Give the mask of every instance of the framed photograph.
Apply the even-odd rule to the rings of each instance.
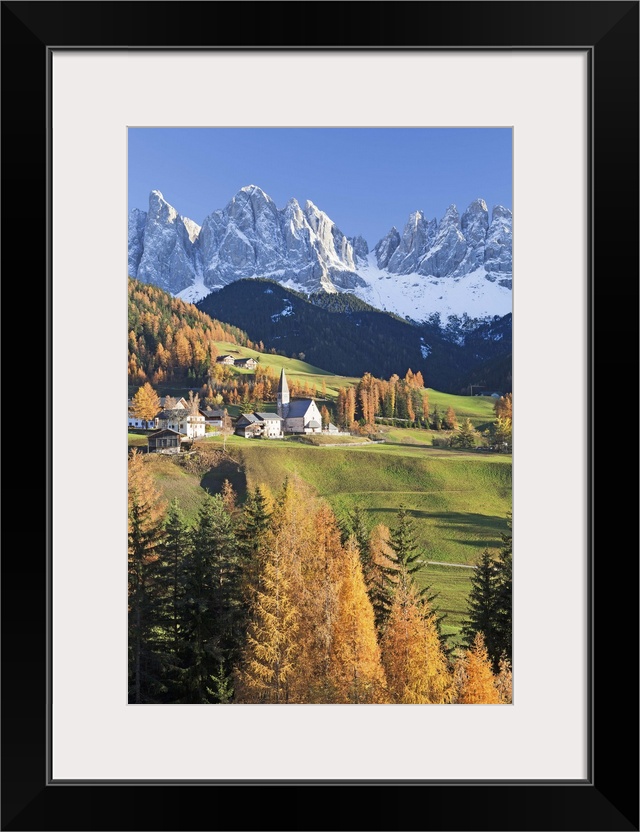
[[[2,4],[4,64],[5,240],[29,233],[18,262],[5,248],[5,274],[30,274],[23,294],[33,330],[43,331],[46,386],[44,537],[19,558],[5,558],[3,829],[197,829],[196,812],[221,829],[381,828],[638,830],[637,698],[625,681],[637,651],[637,558],[620,545],[628,493],[606,464],[620,458],[613,437],[629,430],[604,371],[630,353],[622,311],[637,300],[637,236],[638,3],[384,3],[331,6],[264,3],[6,3]],[[485,194],[499,212],[468,199],[458,219],[425,194],[425,210],[439,212],[432,233],[482,224],[482,252],[431,239],[420,249],[406,245],[405,268],[385,261],[384,237],[362,241],[323,205],[296,206],[319,241],[327,223],[333,247],[318,267],[308,265],[309,280],[358,282],[363,310],[407,326],[425,320],[421,304],[430,290],[430,310],[457,311],[440,296],[443,250],[459,285],[481,264],[486,285],[513,293],[513,391],[516,403],[513,479],[513,699],[462,699],[462,664],[450,699],[357,698],[336,683],[331,693],[297,692],[284,708],[250,680],[248,655],[232,665],[224,637],[213,652],[219,665],[186,694],[174,677],[140,673],[153,637],[131,629],[124,554],[127,534],[127,459],[123,451],[123,403],[148,385],[172,400],[183,390],[188,419],[180,421],[175,400],[146,418],[138,401],[129,401],[130,443],[194,458],[196,421],[228,455],[227,501],[255,476],[239,460],[304,439],[312,443],[393,441],[402,468],[410,441],[434,448],[433,402],[415,413],[436,386],[407,375],[398,387],[404,410],[382,410],[393,372],[375,374],[379,413],[364,394],[349,419],[339,400],[368,383],[357,366],[358,334],[334,351],[331,378],[292,339],[283,349],[246,327],[238,309],[211,341],[206,370],[185,364],[182,377],[139,341],[125,347],[132,320],[123,275],[127,269],[148,324],[162,297],[142,299],[144,285],[174,297],[172,335],[180,325],[178,304],[201,299],[196,287],[241,289],[243,234],[222,246],[215,229],[231,216],[217,195],[240,161],[264,176],[277,143],[283,171],[307,187],[312,168],[331,202],[332,179],[339,205],[366,204],[373,220],[376,198],[402,191],[401,173],[438,189],[443,168],[465,180],[468,164],[499,180],[489,138],[508,133],[507,196]],[[207,203],[199,216],[152,185],[155,214],[131,199],[171,142],[182,197]],[[285,325],[302,286],[284,273],[297,248],[291,244],[270,271],[280,279],[265,286],[265,309],[276,291]],[[269,199],[279,223],[289,196],[313,200],[307,192],[268,197],[262,182],[237,182],[236,205]],[[186,483],[206,474],[180,468],[163,452],[154,456],[158,483],[175,469],[185,480],[164,489],[189,501]],[[338,522],[353,515],[355,486],[345,467],[341,517],[331,518],[347,558],[352,538]],[[199,172],[192,137],[223,132],[226,142],[206,146],[212,169]],[[350,799],[359,820],[340,820],[323,788]],[[164,254],[162,217],[180,221],[181,245]],[[431,172],[423,167],[428,130],[446,140]],[[293,12],[314,25],[283,42],[282,19]],[[402,308],[382,291],[390,273],[406,284]],[[513,288],[502,236],[513,207]],[[385,189],[354,175],[368,154]],[[226,23],[203,45],[206,18],[224,12]],[[374,520],[387,516],[392,533],[397,506],[369,504]],[[483,378],[478,405],[508,391]],[[219,808],[240,789],[248,796],[231,815]],[[480,412],[469,411],[469,437],[479,446]],[[400,250],[406,217],[393,215],[394,247]],[[451,626],[460,661],[466,656],[459,617]],[[623,735],[632,746],[631,762],[614,750]],[[207,708],[196,704],[232,704],[231,685],[245,707]],[[376,156],[367,144],[402,135]],[[442,533],[441,549],[456,560],[455,547]],[[446,438],[458,442],[461,426],[448,425]],[[490,303],[480,314],[500,316],[506,311]],[[276,363],[280,369],[277,390],[267,385]],[[497,519],[481,539],[500,538]],[[413,220],[429,236],[428,214]],[[441,383],[472,385],[467,376]],[[403,789],[399,795],[361,789]],[[431,348],[422,332],[421,355]]]

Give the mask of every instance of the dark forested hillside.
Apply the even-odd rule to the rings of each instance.
[[[447,392],[458,393],[468,391],[469,384],[487,384],[504,392],[511,389],[511,315],[475,323],[466,318],[450,320],[450,326],[443,328],[436,318],[417,327],[391,314],[377,310],[350,294],[320,294],[308,296],[286,289],[274,281],[250,279],[235,282],[201,300],[197,305],[202,311],[241,328],[255,342],[262,341],[266,347],[288,355],[304,353],[306,362],[329,369],[337,374],[357,377],[369,372],[378,377],[389,377],[396,372],[403,377],[408,369],[421,372],[428,386]]]

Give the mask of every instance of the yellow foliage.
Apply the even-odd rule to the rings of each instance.
[[[435,617],[420,600],[412,583],[400,582],[397,587],[386,630],[382,642],[382,655],[389,692],[393,702],[400,704],[438,704],[450,702],[453,697],[453,682],[447,659],[441,647],[437,631]]]
[[[338,594],[336,615],[333,626],[333,643],[330,673],[336,692],[336,702],[357,704],[386,702],[386,686],[380,651],[376,636],[373,609],[366,591],[357,545],[351,539],[347,544],[345,552],[345,568]]]
[[[495,683],[495,678],[492,672],[490,661],[482,632],[477,632],[472,647],[459,659],[456,665],[456,678],[458,690],[457,702],[461,704],[501,704],[501,698]]]

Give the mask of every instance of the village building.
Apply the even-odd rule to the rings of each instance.
[[[224,410],[207,409],[201,408],[199,411],[201,415],[205,417],[205,426],[222,427],[225,413]]]
[[[322,418],[314,399],[297,399],[291,400],[287,379],[283,368],[281,373],[277,395],[277,412],[283,421],[283,433],[303,434],[322,433]]]
[[[164,410],[159,413],[156,418],[159,429],[167,429],[175,431],[190,439],[201,437],[205,435],[205,417],[198,412],[194,414],[189,410],[182,408],[177,408],[169,410]]]
[[[241,414],[236,423],[235,430],[236,435],[246,438],[254,438],[261,437],[269,439],[276,438],[281,438],[283,434],[281,417],[274,413],[259,412]]]
[[[131,407],[128,410],[128,427],[143,429],[156,429],[158,426],[157,417],[151,420],[147,420],[134,416]]]
[[[234,365],[235,361],[234,357],[228,354],[217,356],[216,362],[219,363],[229,365]]]
[[[258,363],[252,356],[247,358],[235,359],[234,364],[237,368],[254,369],[257,367]]]
[[[169,429],[162,429],[149,435],[148,442],[149,453],[163,453],[168,454],[175,453],[179,453],[181,448],[181,434],[175,430]]]
[[[188,401],[183,397],[178,398],[180,399],[174,400],[175,402],[173,409],[188,409],[189,405]],[[166,409],[166,402],[169,397],[165,396],[166,397],[160,397],[160,403],[161,409]]]
[[[340,433],[339,429],[332,423],[330,421],[325,429],[325,432],[332,435],[336,435]]]

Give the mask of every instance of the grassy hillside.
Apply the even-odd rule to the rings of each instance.
[[[346,447],[309,446],[291,438],[270,441],[250,440],[233,437],[227,443],[227,456],[204,475],[189,473],[169,458],[157,457],[148,460],[157,483],[168,500],[177,495],[190,521],[194,519],[205,490],[218,493],[225,478],[229,479],[242,499],[248,489],[264,482],[275,492],[287,476],[296,475],[306,482],[316,496],[327,500],[340,518],[357,505],[363,508],[370,524],[383,523],[393,528],[399,506],[405,504],[414,518],[426,560],[440,563],[425,563],[418,578],[421,585],[430,584],[439,594],[438,607],[447,614],[446,631],[458,634],[464,614],[472,569],[462,568],[476,563],[485,547],[498,548],[501,542],[500,534],[507,531],[506,518],[511,506],[511,456],[443,450],[411,443],[351,445]],[[206,439],[208,447],[221,448],[221,439]],[[398,434],[423,434],[428,432],[397,430]]]
[[[229,354],[237,358],[254,357],[263,366],[269,367],[278,373],[284,368],[288,379],[298,381],[304,384],[305,381],[321,390],[323,381],[325,382],[328,398],[335,398],[339,387],[358,384],[359,379],[355,377],[337,375],[303,361],[283,356],[259,352],[240,345],[231,345],[220,341],[216,346],[222,354]],[[431,409],[437,404],[442,416],[451,405],[459,418],[469,417],[476,423],[486,423],[495,419],[493,408],[495,400],[490,397],[468,396],[454,395],[428,388],[426,389]],[[238,375],[251,374],[251,370],[233,368]]]

